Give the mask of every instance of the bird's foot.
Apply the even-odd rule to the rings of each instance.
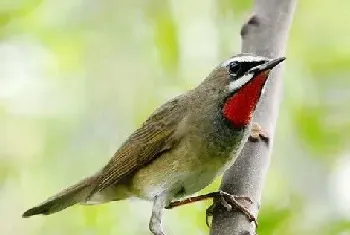
[[[258,123],[254,122],[252,125],[252,127],[251,132],[249,137],[249,141],[254,142],[258,142],[260,140],[264,141],[267,145],[269,142],[269,137],[266,133],[260,126]]]
[[[237,200],[245,200],[252,204],[253,202],[250,197],[246,196],[234,196],[225,192],[221,191],[216,191],[218,192],[213,192],[203,195],[189,197],[183,200],[171,202],[168,206],[164,207],[167,209],[171,209],[180,206],[204,200],[211,198],[215,198],[217,199],[206,211],[206,223],[209,227],[209,218],[212,214],[213,211],[215,207],[219,204],[223,206],[228,210],[226,211],[231,211],[233,206],[246,215],[250,222],[254,222],[257,227],[257,221],[255,217],[247,208],[240,204]]]
[[[214,208],[220,205],[224,207],[227,211],[232,211],[233,207],[235,207],[236,208],[246,216],[250,222],[254,222],[255,226],[257,227],[258,225],[257,220],[253,214],[244,206],[240,203],[239,204],[238,200],[243,200],[247,201],[252,204],[253,202],[250,197],[246,196],[235,196],[222,191],[218,191],[214,197],[216,197],[216,201],[206,210],[206,224],[209,228],[210,226],[209,219],[213,214]]]

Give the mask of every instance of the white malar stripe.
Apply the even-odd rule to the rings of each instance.
[[[241,77],[236,80],[231,81],[229,85],[229,91],[231,92],[238,89],[248,82],[253,78],[254,74],[247,74]]]
[[[244,55],[240,56],[234,57],[222,63],[222,67],[226,67],[227,66],[232,62],[257,62],[269,60],[265,57],[257,56],[247,55]]]

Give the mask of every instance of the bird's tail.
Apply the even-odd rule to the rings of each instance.
[[[87,197],[94,186],[94,177],[90,177],[83,180],[76,184],[49,198],[45,201],[39,205],[30,209],[23,213],[22,217],[25,218],[35,215],[42,214],[46,215],[61,211],[62,210],[73,205],[81,202],[84,203]]]

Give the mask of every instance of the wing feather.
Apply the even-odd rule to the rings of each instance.
[[[114,155],[108,163],[102,170],[97,178],[96,185],[87,198],[88,201],[95,193],[99,192],[123,179],[123,178],[136,171],[162,154],[163,152],[168,151],[178,142],[181,137],[175,134],[178,125],[184,117],[183,105],[178,104],[180,99],[176,98],[162,106],[151,115],[150,118],[145,121],[142,126],[133,133],[124,143]]]

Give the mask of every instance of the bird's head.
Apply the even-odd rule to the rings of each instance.
[[[220,92],[220,96],[223,100],[222,105],[222,111],[224,118],[228,120],[233,125],[239,128],[249,124],[253,113],[259,100],[265,85],[268,79],[270,71],[278,64],[285,60],[285,57],[282,57],[274,59],[248,54],[239,54],[225,61],[218,66],[208,78],[210,85],[208,86],[219,88]]]

